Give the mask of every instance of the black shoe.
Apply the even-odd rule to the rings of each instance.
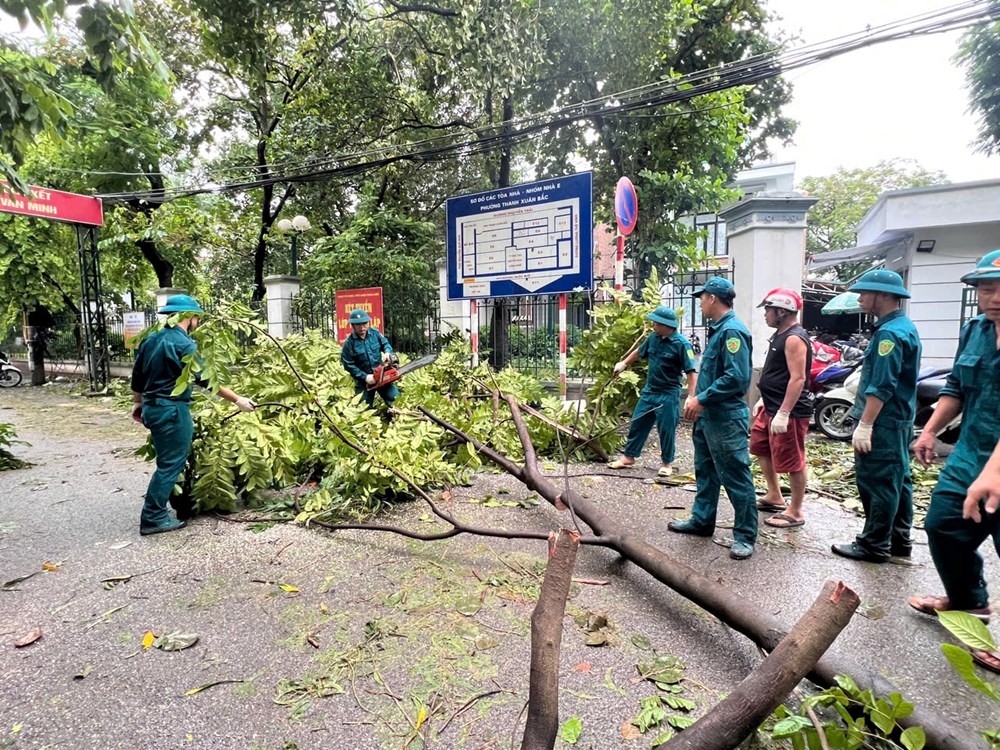
[[[893,545],[890,550],[890,557],[910,558],[912,554],[912,547],[909,545],[905,546],[899,545]]]
[[[692,519],[688,519],[678,521],[670,521],[668,524],[668,530],[679,533],[705,537],[712,537],[714,530],[707,530],[696,527]]]
[[[856,542],[831,545],[831,549],[834,554],[850,559],[875,563],[880,564],[888,561],[888,556],[879,555],[869,552],[863,548]]]
[[[186,521],[171,519],[158,526],[140,526],[140,535],[144,536],[158,534],[168,532],[186,527]]]

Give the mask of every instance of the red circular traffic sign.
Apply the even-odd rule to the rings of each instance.
[[[634,187],[629,178],[623,176],[618,181],[615,194],[615,212],[619,233],[626,237],[632,233],[636,226],[638,215],[637,195]]]

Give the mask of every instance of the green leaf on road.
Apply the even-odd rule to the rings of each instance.
[[[560,734],[561,738],[568,744],[576,744],[580,737],[582,732],[582,720],[577,716],[573,716],[563,724]]]
[[[938,615],[941,622],[949,631],[969,647],[980,650],[993,651],[999,648],[993,640],[991,635],[986,626],[982,621],[966,612],[958,611],[939,611]]]

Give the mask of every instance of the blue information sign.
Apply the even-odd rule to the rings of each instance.
[[[482,193],[451,198],[447,202],[448,298],[453,300],[557,293],[591,289],[593,282],[592,255],[593,240],[592,175],[587,172]]]

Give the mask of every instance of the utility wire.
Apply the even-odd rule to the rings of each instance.
[[[786,72],[829,59],[859,49],[890,41],[968,28],[1000,17],[1000,7],[982,0],[971,0],[960,4],[785,52],[770,51],[682,76],[567,105],[555,111],[525,115],[503,123],[472,130],[472,137],[457,141],[454,134],[439,135],[417,141],[385,146],[298,163],[308,171],[290,170],[258,179],[188,188],[180,187],[157,190],[100,194],[101,198],[112,200],[143,200],[161,202],[208,193],[239,192],[280,183],[306,183],[350,176],[381,168],[397,161],[435,162],[456,158],[464,158],[492,150],[499,143],[517,144],[574,123],[595,118],[619,116],[635,111],[679,103],[695,97],[739,87],[752,86]],[[281,165],[245,167],[258,172]],[[667,113],[671,115],[695,114],[691,113]]]

